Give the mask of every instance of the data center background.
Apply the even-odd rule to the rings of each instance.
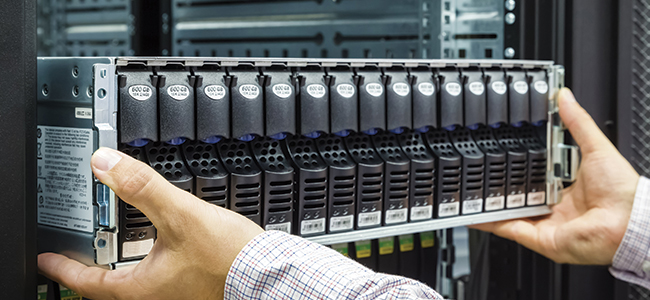
[[[413,0],[397,1],[373,0],[249,1],[163,0],[37,0],[0,4],[6,41],[3,45],[0,75],[3,85],[18,79],[15,85],[32,91],[35,68],[33,62],[37,52],[39,56],[164,55],[182,56],[333,57],[548,59],[567,67],[567,83],[600,126],[642,175],[649,175],[650,111],[644,102],[650,82],[646,69],[649,54],[650,0],[602,1],[574,0],[536,0],[532,1],[470,0],[451,1]],[[649,299],[649,291],[614,280],[604,267],[558,265],[513,243],[487,234],[461,229],[438,232],[436,244],[441,247],[441,274],[446,278],[443,293],[457,299]],[[0,278],[0,292],[23,299],[35,293],[34,207],[27,201],[16,201],[1,212],[0,225],[12,234],[0,236],[0,264],[8,270]],[[0,131],[4,140],[14,140],[17,148],[2,147],[3,164],[15,175],[15,182],[4,180],[2,184],[17,199],[31,199],[30,178],[33,132],[34,96],[14,90],[14,101],[0,100],[5,108],[2,119],[27,126],[10,131]]]

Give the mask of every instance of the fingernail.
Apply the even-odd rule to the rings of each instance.
[[[560,92],[560,97],[565,100],[562,101],[565,101],[576,102],[575,96],[574,95],[571,90],[565,87]]]
[[[116,150],[105,148],[99,148],[94,154],[91,160],[93,167],[99,170],[104,172],[108,171],[114,167],[123,157],[119,154],[118,154]]]

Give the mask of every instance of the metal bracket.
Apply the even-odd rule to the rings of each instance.
[[[98,133],[98,147],[105,147],[117,149],[117,82],[116,67],[112,64],[95,64],[93,72],[94,80],[94,93],[93,97],[94,119],[94,126]],[[98,265],[106,265],[117,261],[117,230],[118,232],[117,210],[118,206],[117,199],[113,191],[103,184],[96,182],[97,203],[99,208],[98,215],[98,224],[100,228],[97,233],[94,243],[95,253],[96,253],[95,260]]]

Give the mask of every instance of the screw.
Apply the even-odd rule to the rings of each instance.
[[[515,0],[508,0],[506,1],[505,2],[505,8],[509,11],[515,10],[516,4]]]
[[[139,238],[140,239],[144,239],[142,238],[146,237],[147,233],[146,231],[141,231],[143,232],[140,232],[138,236]]]
[[[42,88],[42,92],[44,96],[48,96],[49,92],[49,88],[47,84],[44,84]]]
[[[74,86],[72,92],[73,96],[76,97],[79,95],[79,88],[78,86]]]
[[[132,232],[130,232],[126,234],[125,237],[126,240],[130,240],[133,239],[134,235],[134,233]]]
[[[76,77],[74,78],[78,77],[79,73],[79,69],[78,66],[74,66],[72,70],[72,73],[73,77]]]
[[[505,22],[509,25],[511,25],[515,23],[516,17],[514,13],[510,12],[505,15]]]
[[[87,93],[88,97],[93,97],[94,91],[94,87],[92,86],[88,86]]]
[[[511,47],[509,47],[505,49],[504,54],[506,58],[514,58],[515,54],[515,50]]]

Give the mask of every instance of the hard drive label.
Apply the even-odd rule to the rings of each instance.
[[[37,187],[38,223],[68,229],[89,232],[93,232],[93,227],[92,183],[93,179],[90,165],[90,161],[93,151],[93,133],[91,129],[61,127],[39,126],[37,130],[37,172],[38,180]]]
[[[224,86],[218,85],[209,85],[205,87],[204,91],[205,93],[210,99],[215,100],[220,100],[224,98],[226,94],[226,89]]]
[[[517,194],[515,195],[508,195],[507,198],[507,208],[521,207],[524,206],[525,202],[526,195],[524,194]]]
[[[451,203],[440,203],[439,206],[439,210],[438,215],[441,217],[454,216],[459,214],[459,202],[453,202]]]
[[[354,218],[353,214],[348,216],[336,217],[332,217],[330,220],[330,231],[334,231],[349,230],[353,229],[353,222]]]
[[[377,212],[361,213],[358,216],[358,226],[360,227],[364,227],[378,225],[381,223],[381,211],[375,211]]]
[[[154,244],[154,239],[147,239],[145,240],[129,242],[124,242],[122,246],[122,255],[124,258],[135,257],[146,255],[150,252]]]
[[[325,221],[324,217],[319,219],[313,220],[306,220],[302,221],[301,226],[301,232],[299,232],[303,235],[317,233],[321,233],[325,231]]]
[[[413,221],[420,220],[431,219],[433,214],[433,207],[432,205],[428,205],[426,206],[422,206],[412,207],[411,210],[411,220]]]
[[[269,231],[270,230],[282,231],[288,233],[290,233],[291,226],[291,222],[286,222],[288,223],[274,224],[270,224],[265,227],[265,230]]]
[[[544,204],[545,200],[545,192],[543,191],[539,192],[536,192],[528,193],[527,200],[527,205],[537,205]]]
[[[407,220],[408,215],[408,211],[407,207],[402,209],[392,210],[387,210],[386,213],[386,224],[391,224],[395,223],[406,222]]]
[[[504,208],[505,200],[505,196],[499,196],[497,197],[488,197],[486,200],[485,210],[488,211],[498,210]]]

